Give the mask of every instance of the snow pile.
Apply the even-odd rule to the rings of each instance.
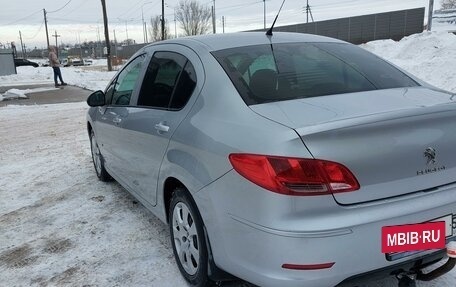
[[[61,68],[63,79],[64,81],[71,85],[91,90],[104,90],[107,84],[112,78],[116,72],[105,72],[93,70],[86,70],[82,67],[63,67]],[[30,66],[23,66],[21,67],[17,67],[17,75],[0,76],[0,86],[30,85],[45,84],[54,85],[52,68],[48,67],[39,67],[35,68]]]
[[[28,98],[27,94],[41,92],[56,90],[56,88],[41,88],[27,89],[23,90],[12,88],[14,89],[10,89],[3,94],[0,94],[0,101],[13,99],[24,98]]]
[[[3,94],[0,94],[0,101],[4,100],[5,99],[10,99],[25,98],[29,98],[25,95],[25,91],[23,90],[15,89],[11,89],[9,90]]]
[[[370,42],[360,46],[366,49],[393,63],[421,79],[439,88],[453,92],[456,92],[456,35],[446,32],[424,32],[419,34],[415,34],[404,38],[398,42],[391,40],[381,40]]]

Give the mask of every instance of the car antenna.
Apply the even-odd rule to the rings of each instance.
[[[273,34],[272,32],[277,19],[286,0],[283,0],[283,1],[277,14],[274,20],[272,25],[268,30],[266,33],[267,36],[272,36]]]

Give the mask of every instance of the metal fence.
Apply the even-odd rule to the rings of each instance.
[[[331,37],[346,41],[355,44],[359,44],[374,40],[387,39],[399,40],[406,36],[413,34],[422,32],[424,25],[425,8],[420,8],[368,15],[367,15],[316,22],[275,27],[273,31],[294,32],[314,34]]]

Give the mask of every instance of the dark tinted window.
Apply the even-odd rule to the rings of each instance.
[[[196,73],[192,64],[188,60],[185,67],[180,76],[173,95],[171,100],[170,109],[177,110],[183,108],[188,101],[194,90],[196,85]]]
[[[192,93],[195,86],[196,80],[194,69],[188,60],[183,56],[179,54],[170,52],[156,52],[152,58],[147,70],[140,92],[137,105],[158,108],[164,108],[179,109],[183,107]]]
[[[416,82],[399,70],[382,59],[363,49],[356,46],[345,44],[323,43],[317,43],[318,47],[323,50],[336,56],[365,75],[378,89],[383,89],[403,87],[410,87],[419,85]]]
[[[112,105],[129,105],[130,99],[134,88],[139,76],[145,56],[143,55],[138,57],[129,63],[119,74],[115,83],[114,88],[112,94]],[[112,91],[106,91],[110,93]]]
[[[334,43],[294,43],[290,44],[261,45],[236,48],[218,51],[213,53],[228,74],[243,98],[248,105],[269,102],[327,95],[348,93],[381,89],[416,86],[415,82],[400,71],[381,59],[353,45]]]

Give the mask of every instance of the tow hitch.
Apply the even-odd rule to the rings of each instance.
[[[416,281],[430,281],[435,279],[449,272],[455,267],[456,263],[456,240],[448,243],[446,247],[447,251],[448,258],[447,262],[443,265],[428,273],[423,273],[422,270],[413,270],[409,272],[405,272],[396,276],[399,282],[398,283],[399,287],[416,287]]]

